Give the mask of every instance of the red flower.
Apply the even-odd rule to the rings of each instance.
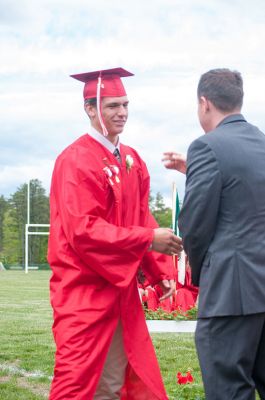
[[[191,383],[195,380],[194,379],[190,371],[187,371],[186,378],[187,376],[187,381]]]
[[[183,376],[180,371],[179,373],[178,371],[176,378],[177,378],[177,383],[179,384],[183,384],[192,383],[194,380],[193,376],[192,376],[190,371],[187,371],[187,374]]]

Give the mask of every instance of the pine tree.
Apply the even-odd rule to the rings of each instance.
[[[4,220],[4,216],[8,206],[8,204],[6,200],[2,194],[0,197],[0,255],[3,250],[3,232]]]
[[[153,202],[153,208],[152,213],[156,220],[160,227],[171,227],[172,223],[172,212],[171,208],[167,207],[166,207],[162,194],[159,192],[157,192],[156,196]]]
[[[30,223],[35,224],[49,224],[49,198],[45,195],[45,190],[39,180],[35,179],[30,181]],[[33,264],[40,264],[47,263],[46,257],[47,249],[48,236],[30,236],[29,241],[29,258]],[[43,231],[43,228],[38,228],[38,231]]]
[[[17,219],[15,218],[11,208],[8,208],[4,214],[3,225],[3,242],[2,257],[2,261],[4,264],[17,264],[22,262],[21,244],[19,239]]]
[[[16,237],[12,238],[18,243],[16,252],[17,258],[16,262],[20,265],[24,264],[23,263],[24,257],[25,235],[25,226],[27,219],[27,184],[22,184],[18,189],[10,198],[9,201],[10,218],[14,221],[13,226],[16,226],[16,231],[13,232],[14,236],[16,233]],[[11,262],[14,263],[14,261]],[[13,256],[12,259],[13,261]]]
[[[2,258],[8,263],[15,263],[20,265],[24,265],[25,233],[25,225],[27,222],[27,195],[28,185],[23,183],[14,194],[12,194],[7,202],[3,220],[3,241]],[[39,180],[35,179],[30,181],[30,223],[49,223],[49,199],[45,194],[45,190]],[[47,236],[29,236],[29,259],[30,263],[39,264],[46,263],[47,242],[48,238]],[[1,200],[0,202],[0,211],[1,209]],[[0,212],[0,219],[1,217],[1,210]]]

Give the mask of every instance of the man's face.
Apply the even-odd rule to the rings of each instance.
[[[122,97],[103,97],[101,100],[101,112],[103,119],[103,121],[110,136],[114,136],[122,132],[128,117],[128,100],[126,95]],[[98,113],[94,120],[94,125],[96,128],[100,128],[100,122],[99,124]]]

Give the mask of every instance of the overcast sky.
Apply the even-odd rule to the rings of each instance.
[[[245,93],[243,113],[247,119],[265,131],[265,109],[264,102],[265,80],[265,5],[264,0],[138,0],[130,1],[80,0],[0,0],[0,118],[0,193],[7,197],[16,191],[17,187],[31,179],[40,179],[48,193],[51,175],[56,156],[69,144],[84,133],[89,131],[89,121],[83,110],[82,83],[69,78],[70,74],[122,66],[136,75],[123,81],[130,101],[130,115],[121,140],[136,149],[147,163],[151,177],[151,186],[154,193],[160,191],[170,206],[172,182],[176,182],[182,199],[185,181],[185,176],[165,169],[161,162],[163,151],[172,150],[185,153],[191,141],[203,133],[197,120],[196,87],[201,74],[212,68],[225,67],[238,70],[243,74]]]

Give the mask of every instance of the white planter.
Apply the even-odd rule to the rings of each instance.
[[[149,332],[153,332],[174,333],[194,333],[196,328],[196,325],[197,321],[183,321],[163,320],[146,320],[147,325]]]

